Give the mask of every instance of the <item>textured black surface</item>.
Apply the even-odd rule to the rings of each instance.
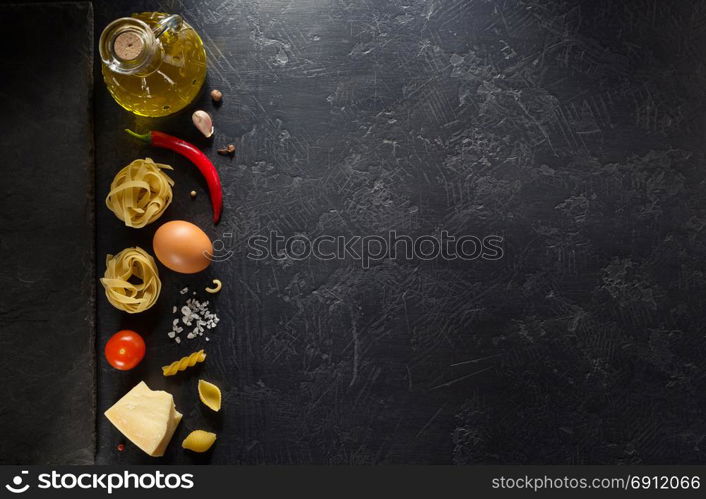
[[[214,265],[203,275],[187,278],[163,270],[164,288],[158,307],[138,318],[119,314],[99,296],[99,347],[120,327],[134,327],[148,338],[148,357],[136,371],[122,374],[100,364],[100,413],[139,380],[173,392],[185,417],[163,463],[701,463],[705,460],[704,281],[704,109],[706,82],[706,2],[560,1],[225,1],[200,2],[96,3],[97,32],[114,18],[136,11],[157,9],[183,14],[203,36],[209,59],[209,88],[220,88],[226,97],[217,110],[205,94],[194,106],[212,111],[218,131],[212,144],[197,135],[187,113],[164,120],[137,120],[116,106],[101,84],[97,91],[97,150],[98,266],[102,273],[104,255],[134,244],[149,248],[153,229],[125,229],[101,203],[113,174],[131,160],[146,156],[175,165],[175,202],[162,219],[193,220],[215,238],[230,230],[237,234],[235,258]],[[502,235],[506,254],[499,262],[384,261],[364,271],[356,261],[254,261],[243,256],[246,238],[276,230],[283,234],[379,235],[392,228],[404,234]],[[126,126],[159,128],[200,144],[218,165],[226,192],[222,223],[214,229],[203,184],[189,163],[169,153],[140,146],[120,132]],[[214,299],[221,321],[209,344],[197,340],[176,345],[167,340],[172,308],[185,284],[200,289],[215,275],[224,282],[224,291]],[[99,415],[99,463],[153,462],[131,446],[119,454],[120,435]],[[210,356],[204,365],[176,379],[162,379],[159,366],[204,346]],[[196,457],[178,448],[182,438],[193,428],[214,429],[220,437],[212,453]],[[198,403],[195,383],[200,376],[220,384],[226,400],[218,418]],[[231,141],[239,148],[233,161],[216,155],[214,150]]]
[[[0,184],[0,370],[0,464],[31,463],[87,464],[94,461],[95,436],[94,281],[94,183],[92,103],[93,12],[90,3],[68,3],[0,6],[0,44],[3,53],[0,83],[0,107],[3,113],[0,138],[2,180]]]

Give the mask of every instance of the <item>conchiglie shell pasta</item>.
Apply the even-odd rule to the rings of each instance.
[[[213,384],[203,380],[199,380],[198,387],[198,391],[200,399],[207,407],[217,412],[221,409],[221,393],[219,388]]]
[[[186,437],[182,443],[183,448],[194,452],[201,453],[208,451],[216,441],[217,435],[213,433],[202,430],[194,430]]]

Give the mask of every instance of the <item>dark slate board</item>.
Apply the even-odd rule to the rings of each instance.
[[[210,62],[208,87],[224,91],[224,105],[216,109],[205,94],[194,106],[212,111],[218,132],[212,142],[199,138],[186,113],[163,120],[136,119],[116,106],[101,84],[97,84],[97,201],[99,274],[104,255],[137,244],[149,249],[153,229],[128,230],[101,204],[113,174],[133,158],[146,156],[175,165],[175,201],[162,220],[190,219],[216,238],[233,231],[235,256],[190,279],[163,270],[164,292],[155,310],[130,318],[98,299],[99,347],[120,327],[133,327],[147,336],[148,358],[136,372],[118,373],[101,363],[98,410],[103,411],[140,379],[173,392],[185,417],[163,463],[704,463],[706,426],[704,233],[706,210],[704,121],[706,97],[706,3],[639,1],[477,1],[411,0],[407,2],[265,0],[260,2],[207,0],[96,4],[97,32],[114,18],[153,8],[183,14],[204,37]],[[356,261],[254,261],[243,256],[247,238],[274,230],[284,234],[380,235],[391,229],[407,234],[503,235],[505,255],[499,262],[384,261],[365,271]],[[120,131],[126,126],[158,128],[200,144],[218,165],[226,192],[222,224],[213,228],[205,189],[195,170],[180,157],[136,144]],[[210,342],[171,343],[166,336],[181,286],[203,286],[215,275],[224,281],[224,291],[214,299],[222,321]],[[99,463],[154,463],[129,444],[123,454],[115,450],[121,436],[99,415]],[[204,365],[176,379],[162,379],[158,366],[205,346],[210,357]],[[179,449],[180,440],[193,428],[214,429],[220,437],[211,453],[197,457]],[[220,384],[226,397],[223,412],[216,418],[196,400],[196,381],[200,376]],[[233,161],[216,155],[214,150],[231,141],[239,148]]]
[[[95,460],[94,259],[94,182],[92,104],[93,13],[90,3],[67,3],[0,6],[0,45],[3,49],[0,107],[3,111],[0,139],[2,181],[0,185],[0,339],[0,370],[2,377],[0,404],[0,464],[22,463],[45,464],[89,464]]]

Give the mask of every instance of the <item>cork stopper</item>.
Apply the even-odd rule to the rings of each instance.
[[[137,34],[129,30],[118,35],[115,39],[113,46],[114,54],[120,59],[127,61],[133,60],[139,57],[144,48],[144,40]]]

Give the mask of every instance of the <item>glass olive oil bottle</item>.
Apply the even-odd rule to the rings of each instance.
[[[104,82],[116,102],[124,108],[140,116],[157,117],[168,115],[178,111],[190,104],[199,93],[206,77],[206,56],[202,41],[194,29],[179,16],[156,12],[145,12],[116,20],[109,24],[101,34],[99,45]]]

